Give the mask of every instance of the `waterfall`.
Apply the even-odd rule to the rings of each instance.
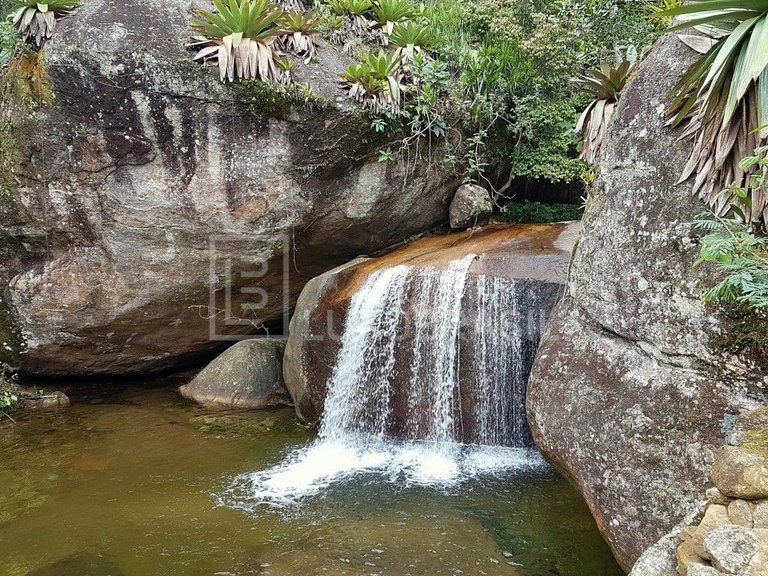
[[[399,266],[374,272],[351,298],[340,350],[329,383],[320,435],[324,438],[339,440],[351,434],[363,434],[380,438],[388,436],[437,442],[470,442],[485,445],[527,446],[531,443],[525,416],[525,383],[544,322],[535,305],[521,311],[521,304],[533,297],[517,282],[495,277],[469,274],[469,268],[475,257],[471,254],[445,269]],[[474,304],[472,313],[467,313],[468,304]],[[461,367],[461,358],[469,364]]]
[[[317,442],[291,453],[283,463],[271,469],[238,477],[224,502],[245,509],[261,504],[284,505],[318,493],[330,484],[364,473],[372,473],[401,484],[449,485],[473,475],[542,467],[542,460],[533,449],[525,416],[525,385],[551,301],[540,296],[540,284],[469,273],[476,256],[469,255],[443,268],[401,265],[374,271],[350,298],[338,354],[327,387],[323,417]]]

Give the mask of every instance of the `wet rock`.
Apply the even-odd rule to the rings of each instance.
[[[0,322],[0,344],[16,347],[11,337],[17,334],[29,353],[19,356],[25,373],[59,375],[148,373],[201,363],[223,349],[222,338],[255,332],[265,323],[272,335],[283,329],[283,322],[306,281],[356,256],[389,246],[444,221],[458,175],[439,161],[385,165],[375,160],[380,143],[370,131],[370,120],[338,91],[335,79],[351,60],[330,46],[321,46],[316,63],[295,66],[296,82],[309,82],[320,101],[309,108],[259,82],[222,85],[214,72],[191,62],[192,53],[184,48],[190,33],[190,4],[185,0],[94,0],[60,23],[41,56],[21,59],[3,78],[0,127],[0,290],[9,311]]]
[[[711,474],[712,480],[722,494],[730,497],[754,500],[757,499],[768,498],[768,459],[744,448],[732,446],[725,446],[717,451]]]
[[[566,272],[569,251],[579,230],[576,224],[490,226],[482,230],[421,239],[378,258],[357,260],[312,280],[301,294],[291,323],[284,361],[285,381],[300,417],[312,426],[318,424],[323,408],[327,389],[340,348],[352,296],[374,272],[402,265],[410,267],[414,278],[422,271],[448,269],[458,261],[474,255],[467,272],[469,278],[461,302],[461,323],[459,334],[458,380],[463,383],[461,401],[462,423],[459,427],[463,441],[475,441],[478,433],[477,419],[473,414],[474,399],[471,392],[477,373],[471,339],[478,321],[480,296],[477,282],[481,277],[492,283],[496,279],[510,289],[519,290],[518,312],[525,325],[520,329],[525,345],[520,349],[522,370],[527,371],[535,353],[539,330],[559,296]],[[388,433],[399,436],[413,431],[403,415],[411,406],[405,401],[413,383],[409,380],[410,355],[415,347],[414,312],[421,304],[411,291],[406,290],[399,304],[403,311],[393,354],[406,368],[395,371],[394,395],[390,402],[395,414],[389,423]],[[520,406],[522,419],[524,424],[524,407]]]
[[[716,449],[723,445],[735,415],[766,398],[759,378],[749,368],[727,383],[718,373],[729,365],[728,356],[709,337],[724,326],[717,309],[704,307],[700,295],[713,286],[712,269],[694,265],[699,249],[691,224],[707,208],[690,194],[691,183],[675,185],[690,150],[690,141],[679,142],[679,132],[664,126],[669,90],[698,56],[672,35],[661,39],[642,62],[617,107],[600,156],[601,171],[585,212],[583,235],[575,252],[565,295],[553,313],[537,355],[528,388],[528,411],[535,442],[547,458],[580,489],[595,517],[597,525],[623,568],[628,571],[643,551],[700,507]]]
[[[47,410],[70,407],[70,400],[67,395],[60,391],[39,394],[32,392],[23,395],[22,400],[23,408],[31,410]]]
[[[707,534],[704,540],[704,545],[707,555],[711,560],[714,567],[724,573],[729,574],[740,574],[758,550],[758,539],[752,531],[744,527],[733,525],[724,525],[714,529]]]
[[[281,339],[258,338],[238,342],[220,355],[195,376],[193,380],[178,389],[182,396],[210,408],[228,408],[247,409],[260,408],[284,404],[289,400],[282,378],[282,364],[285,342]]]
[[[489,193],[486,189],[475,184],[465,184],[457,189],[449,208],[449,220],[451,229],[464,229],[470,227],[487,224],[493,210],[493,203]]]

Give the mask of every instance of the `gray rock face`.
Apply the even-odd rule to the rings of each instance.
[[[475,184],[465,184],[457,189],[449,208],[449,221],[451,229],[463,229],[480,225],[484,225],[488,222],[493,210],[493,203],[489,193],[486,189]]]
[[[370,132],[370,119],[346,102],[335,80],[349,60],[330,46],[321,47],[317,64],[295,66],[296,81],[309,83],[321,102],[308,105],[276,96],[260,83],[232,86],[220,85],[216,74],[194,64],[184,46],[189,36],[190,3],[185,0],[94,0],[83,4],[74,16],[62,21],[41,57],[18,60],[0,81],[0,289],[11,323],[0,322],[0,342],[26,346],[21,367],[29,373],[56,375],[152,372],[195,362],[221,348],[220,338],[251,332],[265,322],[275,333],[307,280],[357,256],[395,243],[444,221],[456,176],[438,160],[432,166],[377,163],[377,137]]]
[[[693,267],[698,251],[691,223],[706,208],[689,194],[690,184],[675,185],[691,144],[677,142],[678,132],[665,128],[666,93],[696,56],[674,36],[661,39],[643,62],[619,103],[601,155],[601,174],[586,211],[583,236],[575,252],[566,292],[553,314],[539,350],[528,386],[528,411],[535,442],[550,461],[579,487],[620,564],[628,571],[642,553],[697,507],[708,484],[709,469],[734,415],[764,399],[760,377],[747,373],[722,376],[716,371],[730,363],[710,342],[709,334],[720,329],[719,317],[700,302],[700,295],[713,284],[712,271],[704,266]]]
[[[759,543],[758,539],[750,529],[735,525],[724,525],[716,528],[709,533],[704,540],[705,549],[715,568],[727,574],[740,574],[757,552]]]
[[[565,277],[570,249],[575,241],[579,225],[572,224],[491,226],[482,230],[421,239],[378,258],[357,260],[312,280],[300,296],[291,323],[284,361],[284,372],[286,384],[301,419],[312,425],[318,424],[322,416],[327,388],[335,366],[347,320],[351,298],[373,273],[404,265],[410,267],[408,279],[417,278],[420,272],[446,269],[462,259],[474,256],[466,274],[474,281],[467,281],[460,303],[461,325],[458,330],[459,348],[457,380],[462,383],[460,409],[462,441],[477,441],[478,426],[472,389],[476,374],[473,340],[481,305],[477,279],[482,278],[490,285],[496,279],[520,297],[514,303],[518,325],[510,330],[531,331],[521,338],[527,344],[520,349],[521,364],[526,372],[532,361],[543,324],[560,294]],[[426,425],[416,432],[404,414],[411,410],[426,421],[428,412],[412,406],[409,393],[414,387],[409,370],[418,335],[413,323],[420,303],[414,290],[407,289],[398,305],[404,310],[397,325],[392,358],[396,363],[392,373],[392,416],[388,420],[388,433],[395,436],[423,433]],[[512,389],[513,375],[509,374],[506,389]],[[520,406],[520,417],[524,428],[524,409]],[[420,398],[426,404],[431,398]]]
[[[284,404],[290,399],[283,384],[282,365],[285,342],[281,339],[256,338],[239,342],[229,348],[199,372],[191,382],[178,388],[181,395],[200,404],[212,408],[226,408],[249,409]]]

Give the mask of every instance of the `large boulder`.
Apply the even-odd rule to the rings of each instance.
[[[283,383],[282,364],[285,343],[284,339],[264,338],[255,338],[238,342],[226,350],[203,369],[188,383],[178,388],[181,395],[202,405],[211,408],[223,408],[246,409],[263,408],[287,403],[289,397]]]
[[[370,131],[370,119],[344,97],[335,80],[350,60],[331,46],[321,45],[316,63],[295,65],[294,80],[312,86],[311,96],[300,88],[286,95],[259,81],[221,85],[216,74],[192,62],[189,41],[191,9],[204,3],[184,0],[93,0],[82,4],[73,17],[62,20],[43,52],[15,60],[0,80],[0,308],[0,341],[3,358],[27,349],[18,361],[27,373],[55,375],[153,372],[198,362],[227,340],[266,325],[274,335],[307,280],[359,254],[386,247],[446,220],[448,203],[457,182],[453,171],[439,162],[440,152],[433,149],[432,163],[378,163],[381,138]]]
[[[490,217],[493,211],[493,203],[488,190],[476,184],[464,184],[458,188],[453,198],[449,207],[449,224],[452,229],[462,229],[487,224]]]
[[[725,355],[712,336],[729,337],[717,310],[704,307],[699,296],[714,283],[711,268],[693,265],[699,251],[692,223],[706,208],[690,194],[691,183],[675,185],[690,150],[689,142],[678,142],[679,131],[665,127],[666,95],[696,55],[674,36],[666,36],[655,45],[620,99],[600,157],[601,174],[587,202],[583,234],[574,256],[566,292],[551,318],[529,380],[528,409],[534,440],[546,457],[579,488],[620,564],[628,571],[643,551],[699,506],[708,483],[709,467],[737,413],[764,398],[764,379],[745,363]]]
[[[501,418],[515,420],[515,402],[520,402],[518,417],[525,430],[506,428],[510,434],[490,440],[501,443],[512,442],[512,436],[524,444],[528,435],[524,410],[524,385],[542,330],[564,284],[570,250],[577,236],[578,224],[541,225],[490,226],[482,230],[421,239],[378,258],[359,259],[309,281],[300,297],[291,323],[284,361],[285,382],[301,419],[315,426],[323,414],[328,386],[340,357],[343,334],[349,339],[377,338],[375,358],[359,359],[369,387],[385,385],[379,380],[385,377],[389,392],[385,406],[350,406],[350,412],[359,411],[359,420],[374,420],[382,409],[388,413],[385,433],[398,436],[423,437],[431,433],[427,403],[432,402],[436,393],[418,388],[434,378],[434,374],[421,373],[432,354],[442,346],[443,328],[457,321],[456,334],[459,356],[444,355],[446,364],[433,367],[447,380],[457,381],[458,414],[443,417],[457,420],[457,440],[486,443],[489,437],[479,428],[478,380],[495,380],[494,406],[485,407],[482,414],[509,411]],[[351,325],[351,299],[377,274],[393,273],[398,267],[403,275],[396,297],[382,306],[383,326]],[[380,364],[388,364],[389,373],[381,377]],[[430,329],[429,337],[422,336],[423,323]],[[462,293],[458,301],[450,299],[457,289]],[[446,290],[446,283],[458,280],[459,284]],[[486,348],[479,351],[478,344],[487,342]],[[425,313],[427,322],[419,323]]]

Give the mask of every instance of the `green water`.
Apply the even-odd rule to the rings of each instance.
[[[251,516],[230,508],[216,506],[214,495],[222,492],[235,475],[276,465],[288,449],[310,442],[313,435],[297,424],[291,410],[242,414],[209,413],[175,396],[176,381],[69,388],[73,407],[59,412],[20,415],[15,425],[5,418],[0,424],[0,576],[214,576],[258,574],[280,576],[344,575],[430,576],[459,575],[582,576],[621,576],[583,503],[565,481],[550,473],[471,481],[447,493],[427,488],[399,489],[391,484],[349,481],[289,512],[264,509]]]

